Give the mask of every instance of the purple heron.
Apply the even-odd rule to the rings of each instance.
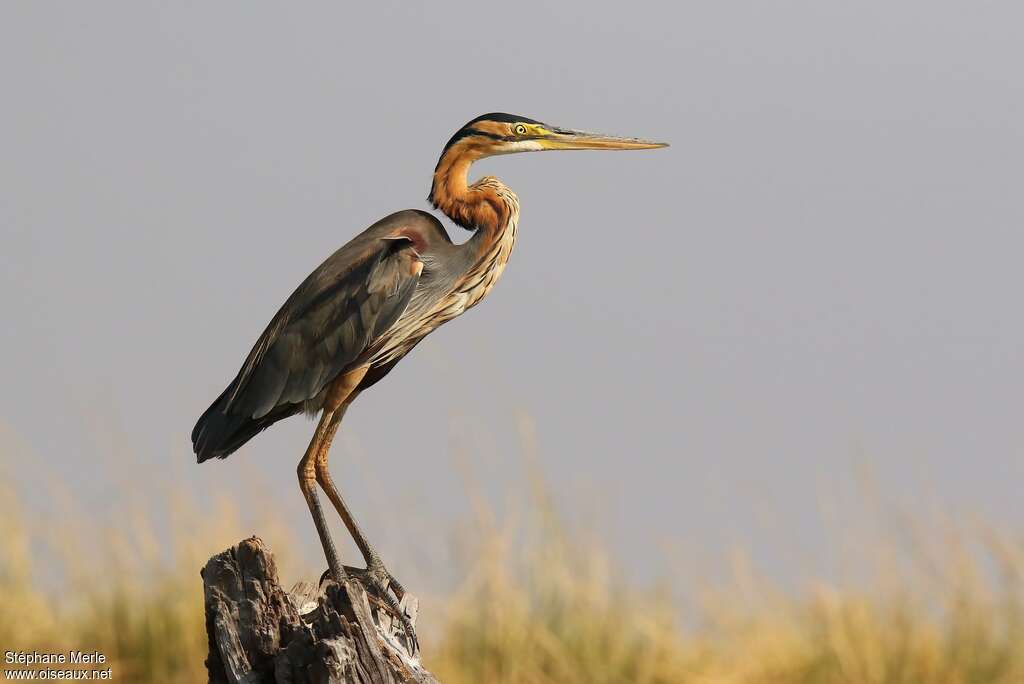
[[[519,198],[497,178],[488,176],[469,184],[467,176],[473,162],[494,155],[547,150],[633,150],[663,147],[664,143],[563,129],[521,116],[493,113],[477,117],[458,130],[445,145],[435,169],[428,202],[473,236],[461,244],[454,244],[438,218],[419,209],[399,211],[376,222],[330,256],[303,281],[275,315],[246,358],[235,378],[198,420],[191,437],[198,461],[227,457],[260,432],[280,420],[299,413],[321,417],[297,469],[299,484],[316,526],[332,576],[339,581],[346,576],[329,532],[315,485],[320,484],[365,558],[368,578],[388,606],[402,619],[411,638],[415,638],[397,602],[405,593],[366,538],[332,480],[328,467],[328,451],[347,408],[359,394],[379,381],[431,331],[476,305],[488,294],[501,275],[515,243],[519,213]]]

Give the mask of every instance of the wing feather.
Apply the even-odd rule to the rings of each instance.
[[[224,458],[268,426],[297,412],[342,373],[365,361],[368,350],[397,323],[416,293],[423,267],[416,250],[420,230],[445,236],[438,220],[426,213],[411,210],[385,217],[339,249],[305,279],[279,310],[251,350],[234,380],[201,416],[192,433],[193,447],[200,462],[213,457]]]
[[[237,380],[226,410],[259,419],[283,404],[297,404],[315,397],[366,350],[374,340],[392,326],[406,308],[420,276],[410,264],[416,257],[408,241],[381,241],[363,260],[338,280],[305,293],[289,309],[288,322],[268,328],[267,341],[261,338],[254,349],[254,363],[245,365]]]

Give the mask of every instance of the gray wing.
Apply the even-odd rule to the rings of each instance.
[[[315,397],[333,380],[359,360],[370,345],[395,324],[405,310],[418,286],[422,267],[413,240],[398,234],[397,228],[409,225],[411,212],[401,212],[379,222],[334,253],[303,282],[280,309],[252,349],[235,379],[201,416],[192,433],[193,446],[200,462],[213,457],[226,457],[253,436],[276,421],[301,411],[302,403]]]
[[[418,260],[410,240],[400,239],[378,239],[359,254],[354,263],[339,264],[327,262],[307,280],[285,306],[258,341],[234,383],[225,408],[229,411],[258,419],[284,404],[298,404],[315,397],[350,365],[383,333],[395,323],[407,307],[419,279],[420,271],[414,267]]]

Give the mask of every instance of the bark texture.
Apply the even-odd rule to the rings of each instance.
[[[438,684],[436,679],[423,668],[407,643],[401,624],[363,583],[355,569],[343,583],[325,582],[318,588],[301,582],[289,593],[280,586],[274,557],[259,538],[252,537],[212,557],[202,570],[209,653],[206,663],[210,684],[395,684],[399,683]],[[415,625],[418,602],[407,593],[400,605]]]

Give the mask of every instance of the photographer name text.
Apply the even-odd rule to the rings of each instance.
[[[5,654],[5,665],[33,665],[42,664],[49,665],[72,664],[82,664],[93,665],[106,663],[107,659],[105,655],[97,651],[90,652],[73,650],[65,652],[14,651],[8,650]]]

